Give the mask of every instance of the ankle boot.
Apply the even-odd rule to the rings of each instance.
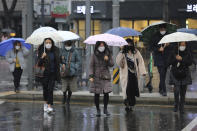
[[[174,112],[177,112],[178,110],[178,106],[176,104],[174,107]]]
[[[67,100],[67,96],[66,92],[63,92],[63,97],[62,104],[65,104]]]
[[[107,109],[108,108],[104,108],[104,111],[103,111],[105,115],[109,116],[110,114]]]
[[[73,92],[69,91],[68,92],[67,105],[69,106],[70,105],[70,101],[72,93]]]
[[[101,116],[101,112],[100,109],[97,109],[97,113],[96,116],[99,117]]]

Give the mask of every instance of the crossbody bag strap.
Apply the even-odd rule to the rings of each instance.
[[[70,65],[72,56],[72,52],[69,53],[68,62],[68,68],[70,68]]]

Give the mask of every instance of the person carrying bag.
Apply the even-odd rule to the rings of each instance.
[[[72,46],[72,41],[67,41],[65,42],[64,43],[64,47],[61,51],[60,59],[61,67],[61,73],[62,87],[63,97],[62,104],[66,104],[65,103],[69,106],[70,104],[70,100],[73,92],[77,90],[77,80],[78,72],[80,64],[80,60],[78,52],[74,46]]]

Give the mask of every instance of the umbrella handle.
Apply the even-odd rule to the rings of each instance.
[[[44,47],[44,54],[46,52],[45,49],[45,44]]]

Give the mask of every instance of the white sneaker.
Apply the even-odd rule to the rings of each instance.
[[[44,112],[47,112],[48,108],[48,104],[44,104]]]
[[[48,113],[49,113],[53,112],[53,108],[52,107],[48,107],[47,112]]]

